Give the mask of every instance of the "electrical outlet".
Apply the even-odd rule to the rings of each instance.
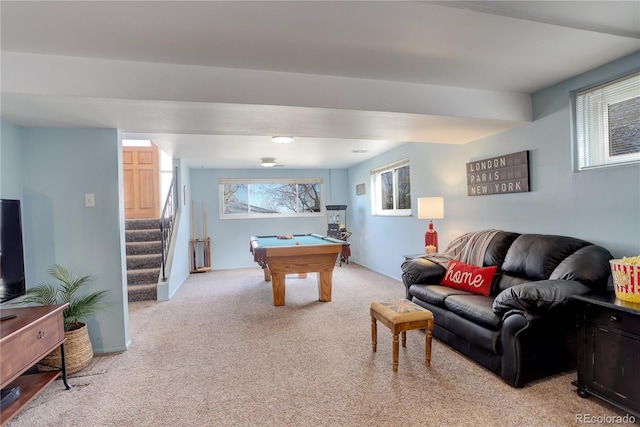
[[[95,207],[94,193],[86,193],[85,196],[85,207]]]

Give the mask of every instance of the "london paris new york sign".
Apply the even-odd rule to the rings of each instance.
[[[510,193],[529,192],[529,151],[522,151],[514,153],[482,160],[473,161],[466,164],[467,172],[467,181],[468,195],[473,196]]]

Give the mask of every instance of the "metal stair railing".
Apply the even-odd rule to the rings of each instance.
[[[168,251],[173,233],[175,218],[177,211],[178,196],[177,191],[176,178],[178,174],[178,168],[176,166],[160,219],[160,227],[162,239],[162,266],[161,264],[162,282],[167,280],[165,272]]]

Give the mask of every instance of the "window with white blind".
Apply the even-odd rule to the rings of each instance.
[[[405,159],[395,163],[371,170],[371,179],[372,215],[389,215],[406,216],[411,215],[410,169],[409,160]]]
[[[311,216],[317,216],[324,215],[323,196],[324,189],[323,179],[319,178],[306,179],[219,179],[220,209],[220,217],[224,219],[255,218],[270,218],[300,216],[304,215]]]
[[[578,170],[591,168],[640,162],[640,72],[608,83],[579,92],[576,97],[576,135]]]

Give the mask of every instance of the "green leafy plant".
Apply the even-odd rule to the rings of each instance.
[[[106,290],[97,291],[86,295],[78,295],[80,288],[91,281],[91,276],[83,276],[79,277],[74,275],[65,268],[56,264],[49,269],[49,274],[59,282],[59,286],[55,286],[50,284],[43,284],[27,290],[26,295],[22,298],[20,302],[25,303],[34,303],[42,305],[51,305],[63,303],[69,303],[68,308],[64,310],[63,314],[65,331],[73,330],[80,326],[86,317],[103,308],[100,304],[107,292]]]

